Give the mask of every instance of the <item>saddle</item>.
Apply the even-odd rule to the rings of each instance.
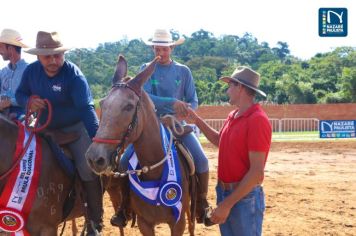
[[[46,129],[40,132],[43,135],[51,138],[51,140],[60,146],[63,146],[72,142],[76,141],[80,136],[78,133],[74,132],[67,133],[59,130],[50,129]]]
[[[176,123],[175,118],[171,116],[165,116],[160,118],[161,121],[163,125],[167,127],[171,130],[174,137],[173,137],[175,141],[175,145],[183,155],[187,164],[188,164],[189,170],[189,175],[192,176],[195,174],[195,167],[192,155],[191,154],[187,147],[180,141],[180,138],[192,132],[193,132],[193,128],[191,126],[187,125],[175,125]]]
[[[44,130],[40,132],[40,134],[47,142],[51,149],[54,154],[55,157],[59,164],[62,168],[67,174],[70,178],[74,178],[75,174],[75,167],[71,156],[69,152],[66,148],[66,145],[77,140],[80,136],[79,134],[74,132],[68,133],[63,132],[59,130],[47,129]]]

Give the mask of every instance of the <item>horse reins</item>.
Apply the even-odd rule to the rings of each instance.
[[[36,133],[41,131],[47,127],[52,119],[52,106],[48,99],[43,99],[47,107],[48,112],[48,116],[46,121],[42,126],[38,126],[40,118],[41,114],[42,116],[43,109],[39,109],[37,112],[31,111],[31,109],[30,108],[33,100],[36,99],[40,98],[39,96],[35,95],[34,95],[29,98],[26,108],[25,122],[25,126],[27,130],[33,133]],[[30,125],[30,119],[32,114],[36,114],[36,118],[37,118],[32,128]]]
[[[27,141],[24,147],[14,163],[6,172],[0,175],[0,180],[1,180],[5,179],[8,175],[12,173],[12,172],[20,162],[22,158],[26,152],[30,144],[32,139],[36,133],[46,128],[51,120],[52,116],[52,108],[51,104],[48,99],[44,99],[44,100],[47,106],[48,112],[48,116],[46,121],[45,124],[39,127],[38,126],[40,118],[43,109],[40,109],[37,113],[36,120],[33,126],[34,127],[30,127],[29,120],[30,120],[30,116],[35,113],[30,110],[30,106],[32,102],[33,99],[38,98],[40,97],[36,96],[31,96],[28,101],[26,108],[25,123],[25,128],[29,131],[31,132]]]
[[[170,139],[168,149],[164,158],[155,164],[154,164],[150,166],[144,166],[140,169],[134,170],[126,170],[125,172],[121,172],[121,173],[118,171],[113,173],[113,177],[117,178],[118,177],[124,177],[129,174],[135,174],[140,175],[143,173],[147,173],[147,172],[156,168],[163,164],[168,158],[169,154],[171,151],[172,146],[173,142],[173,136],[172,132],[168,126],[167,128],[170,134]]]

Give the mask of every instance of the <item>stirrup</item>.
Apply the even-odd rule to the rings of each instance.
[[[208,227],[213,225],[215,224],[217,223],[215,223],[210,220],[212,213],[212,208],[210,205],[209,207],[205,209],[205,213],[203,219],[204,225]]]

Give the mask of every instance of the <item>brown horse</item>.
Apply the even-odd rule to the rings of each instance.
[[[57,229],[59,224],[63,221],[62,217],[63,213],[63,207],[65,200],[69,193],[73,184],[71,180],[55,159],[47,142],[43,139],[41,139],[42,149],[42,164],[40,168],[40,174],[37,192],[35,195],[33,204],[24,228],[32,235],[44,235],[48,236],[53,235],[57,235]],[[0,176],[1,176],[14,165],[13,158],[16,147],[16,142],[19,131],[18,127],[15,123],[0,115],[0,158],[1,162],[0,167]],[[83,215],[83,210],[80,204],[76,204],[68,218],[66,219],[72,219]],[[0,193],[3,191],[7,178],[0,181]],[[78,197],[76,201],[80,201]]]
[[[102,142],[93,142],[87,152],[86,156],[91,167],[97,174],[111,174],[116,167],[116,154],[120,148],[130,143],[133,144],[139,163],[141,167],[150,167],[160,162],[165,157],[161,142],[160,129],[160,123],[155,113],[154,106],[148,95],[142,88],[143,85],[153,72],[158,57],[133,79],[127,78],[127,64],[125,59],[121,56],[119,56],[115,74],[112,82],[113,86],[108,95],[100,102],[101,110],[101,117],[99,127],[95,139]],[[151,205],[143,200],[130,189],[130,200],[131,206],[137,217],[137,221],[140,231],[144,235],[154,235],[154,226],[160,223],[167,223],[171,231],[171,235],[183,235],[186,222],[185,215],[189,210],[190,202],[189,179],[189,171],[183,161],[180,158],[179,162],[182,180],[182,209],[180,219],[176,222],[171,208],[161,205]],[[150,169],[139,177],[141,181],[158,180],[161,178],[163,167],[165,165],[160,165],[156,168]],[[194,222],[191,228],[191,221],[189,221],[190,225],[189,232],[194,235]]]

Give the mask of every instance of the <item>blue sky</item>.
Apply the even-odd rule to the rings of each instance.
[[[2,1],[0,16],[0,29],[7,28],[13,28],[20,32],[27,43],[34,47],[36,35],[38,30],[56,31],[60,33],[66,45],[80,48],[85,47],[94,48],[100,43],[117,41],[125,37],[129,39],[140,38],[145,40],[152,36],[153,32],[156,28],[176,29],[179,33],[189,36],[194,32],[203,29],[211,32],[216,36],[231,34],[242,36],[245,32],[249,32],[261,42],[265,41],[269,43],[270,47],[274,47],[278,41],[287,42],[292,54],[303,59],[308,59],[318,52],[327,52],[339,46],[351,46],[356,47],[356,0],[350,0],[217,0],[182,0],[178,1],[164,0],[68,0],[55,1],[45,0],[19,0],[15,1]],[[337,38],[321,38],[318,34],[318,9],[322,7],[346,7],[348,11],[348,36]],[[26,60],[32,61],[37,59],[33,56],[25,55]],[[0,66],[5,64],[0,58]]]

